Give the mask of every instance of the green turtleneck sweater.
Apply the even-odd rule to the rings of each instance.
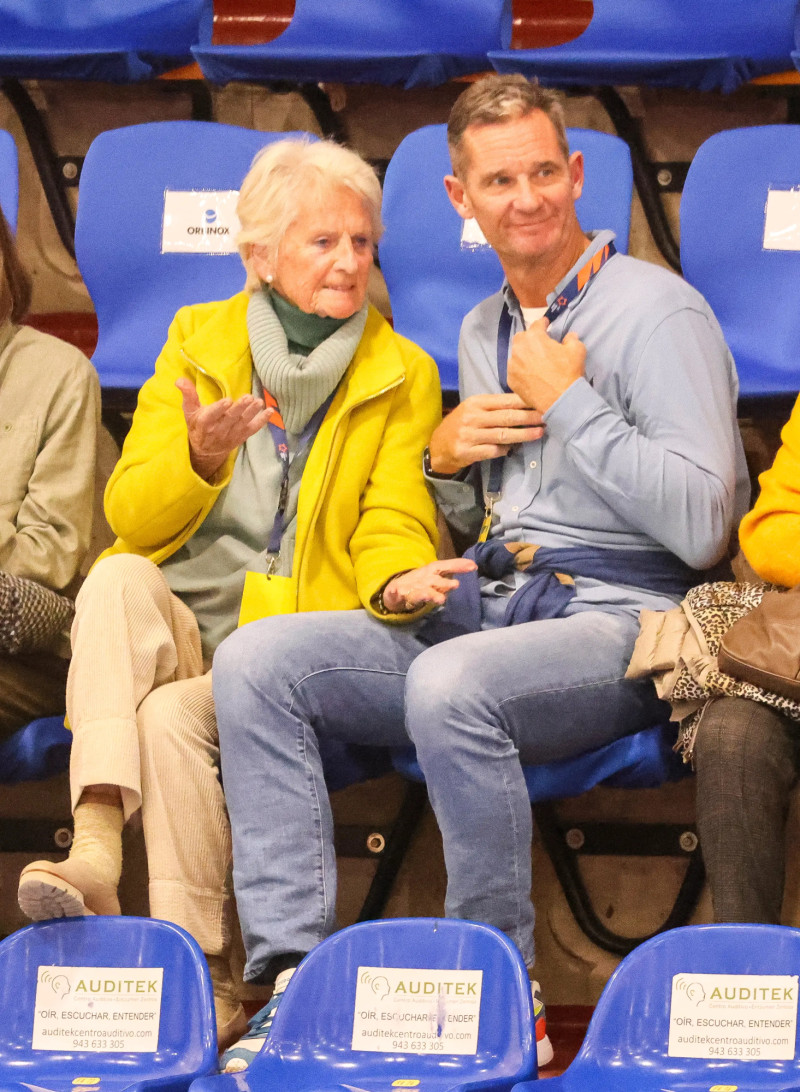
[[[349,320],[320,316],[303,311],[298,307],[274,291],[268,291],[268,297],[273,309],[281,324],[286,335],[290,353],[306,356]]]
[[[272,561],[276,575],[291,576],[296,532],[296,518],[300,483],[311,444],[298,451],[301,434],[308,419],[332,393],[351,360],[363,332],[367,308],[347,320],[329,319],[304,312],[274,292],[265,290],[251,298],[247,320],[254,365],[252,393],[261,398],[265,388],[275,395],[285,419],[290,461],[287,499],[280,553],[275,559],[266,550],[278,505],[283,471],[269,427],[264,427],[239,448],[232,477],[196,534],[160,566],[171,589],[194,612],[198,622],[205,661],[209,662],[218,644],[236,628],[246,572],[265,572]],[[299,425],[293,432],[290,421]]]

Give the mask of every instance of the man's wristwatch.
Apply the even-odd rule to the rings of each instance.
[[[425,447],[423,454],[423,471],[425,476],[435,479],[444,480],[451,480],[453,476],[448,474],[440,474],[432,470],[430,451],[429,447]]]

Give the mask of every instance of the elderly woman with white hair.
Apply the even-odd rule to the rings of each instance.
[[[118,913],[122,824],[141,806],[148,855],[151,914],[178,923],[194,935],[207,955],[214,982],[220,1045],[243,1031],[244,1017],[230,978],[230,836],[219,772],[219,754],[209,669],[214,649],[236,626],[271,614],[363,608],[390,623],[413,622],[437,596],[435,511],[422,474],[423,450],[442,410],[435,364],[423,351],[397,334],[365,299],[374,250],[380,231],[380,186],[371,168],[354,153],[327,142],[275,142],[257,156],[241,188],[239,247],[247,273],[245,290],[228,300],[181,308],[151,377],[142,388],[129,435],[106,492],[106,515],[118,538],[88,577],[77,602],[66,709],[74,734],[71,768],[75,839],[67,861],[34,863],[22,871],[19,904],[31,918]],[[380,597],[395,574],[430,565],[430,596],[415,586],[413,605],[398,594]]]

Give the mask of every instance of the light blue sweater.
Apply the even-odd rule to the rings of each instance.
[[[550,335],[559,340],[571,329],[587,347],[586,376],[572,384],[545,414],[546,430],[543,439],[515,447],[505,461],[502,496],[494,507],[493,536],[557,547],[591,544],[601,548],[667,549],[698,570],[708,567],[723,555],[733,526],[749,507],[749,481],[736,419],[738,383],[733,362],[719,326],[705,300],[682,279],[660,267],[616,253],[550,327]],[[463,321],[459,351],[461,396],[500,392],[496,361],[498,320],[506,300],[513,319],[511,336],[525,328],[518,302],[509,285],[474,308]],[[571,610],[600,609],[637,613],[641,608],[668,609],[675,602],[650,592],[580,579]],[[436,496],[450,524],[475,537],[482,518],[481,489],[474,472],[466,482],[435,481]],[[594,253],[614,237],[610,231],[596,233],[588,249],[547,299],[549,303]],[[509,593],[495,583],[485,591]],[[484,487],[488,465],[483,463]]]

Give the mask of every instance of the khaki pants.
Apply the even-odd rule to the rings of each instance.
[[[148,560],[134,555],[116,555],[102,561],[91,573],[78,596],[72,634],[73,654],[67,689],[67,711],[74,734],[70,772],[73,809],[85,787],[97,784],[119,785],[126,819],[141,805],[148,860],[151,916],[173,921],[191,933],[208,955],[225,954],[230,941],[232,898],[230,886],[230,832],[219,775],[219,753],[209,671],[204,673],[199,632],[193,613],[171,592],[161,571]]]

